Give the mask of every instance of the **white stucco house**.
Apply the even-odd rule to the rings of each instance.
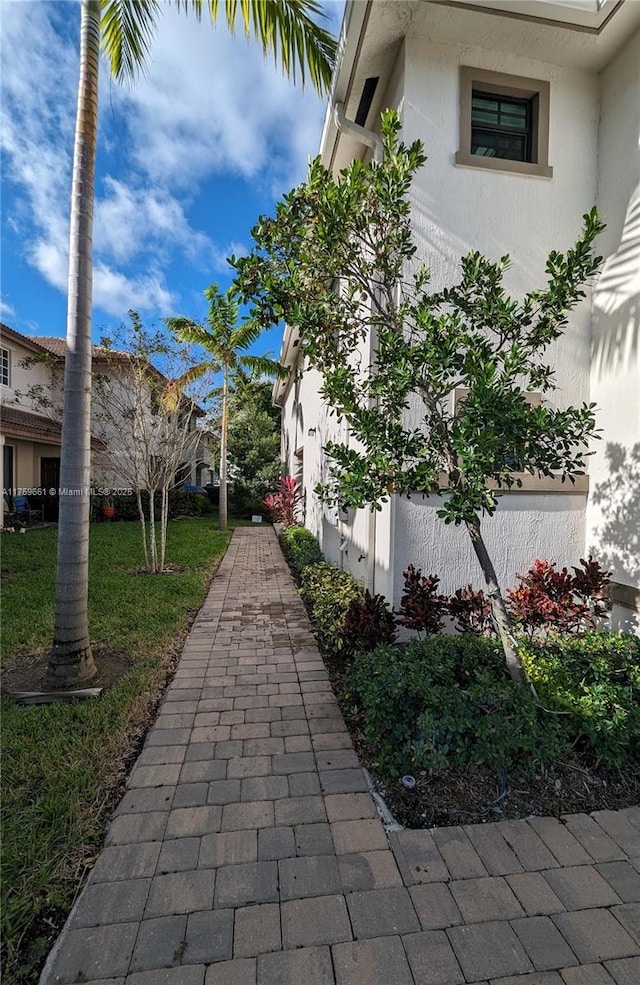
[[[483,532],[503,587],[510,587],[537,557],[571,566],[590,551],[613,571],[614,626],[631,627],[640,620],[640,2],[632,0],[352,0],[346,4],[339,56],[320,146],[323,163],[336,172],[356,157],[371,160],[382,108],[398,109],[406,143],[421,138],[429,158],[412,187],[412,221],[421,259],[430,266],[435,290],[457,280],[459,257],[476,249],[494,260],[508,252],[513,260],[505,284],[517,296],[544,284],[544,263],[551,249],[567,250],[577,238],[584,213],[596,204],[607,226],[595,245],[606,261],[598,281],[551,352],[559,386],[553,398],[557,406],[596,401],[601,438],[594,446],[587,474],[571,485],[525,475],[522,489],[503,495],[496,516],[483,522]],[[465,530],[444,525],[436,515],[440,498],[392,498],[381,512],[328,510],[312,492],[323,475],[323,445],[328,439],[349,441],[347,429],[337,424],[319,398],[319,376],[302,362],[296,330],[287,328],[281,358],[291,370],[288,380],[275,383],[274,399],[283,409],[283,467],[303,481],[306,525],[320,538],[324,553],[396,603],[402,591],[402,570],[410,562],[440,576],[444,592],[470,583],[482,588],[482,575]]]

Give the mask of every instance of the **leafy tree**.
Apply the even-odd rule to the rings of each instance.
[[[281,465],[280,410],[272,403],[272,383],[241,372],[237,377],[234,388],[229,398],[228,451],[229,472],[232,476],[231,501],[235,511],[249,508],[260,513],[262,501],[278,480]]]
[[[324,448],[332,463],[330,482],[318,491],[327,499],[352,507],[378,507],[392,494],[442,495],[438,514],[445,522],[466,526],[483,572],[509,670],[514,679],[522,681],[525,674],[511,637],[509,621],[493,564],[482,535],[481,518],[495,514],[498,492],[520,484],[520,472],[571,480],[583,471],[587,445],[595,432],[594,405],[556,409],[546,404],[534,407],[526,398],[533,391],[549,395],[555,390],[553,367],[544,361],[545,349],[563,333],[570,312],[585,295],[584,284],[598,269],[602,259],[593,255],[592,242],[603,227],[595,209],[585,215],[582,235],[566,255],[553,251],[546,262],[547,286],[518,300],[508,296],[502,284],[509,257],[493,262],[475,251],[462,258],[460,282],[441,291],[429,290],[429,271],[417,261],[411,226],[409,192],[413,176],[426,160],[420,141],[407,146],[399,140],[400,122],[395,111],[383,114],[384,160],[367,166],[357,159],[336,177],[317,159],[312,163],[308,181],[283,198],[273,218],[262,217],[252,232],[256,246],[248,257],[234,260],[240,297],[253,300],[252,317],[265,326],[283,320],[300,330],[303,351],[323,376],[322,395],[338,416],[346,420],[356,442],[349,447],[330,441]]]
[[[234,379],[244,370],[270,377],[286,375],[286,370],[276,361],[268,357],[247,354],[246,350],[259,338],[263,327],[257,322],[250,320],[238,324],[239,308],[230,291],[223,294],[216,284],[212,284],[204,292],[209,304],[209,309],[206,327],[184,317],[168,318],[166,323],[178,338],[201,347],[207,354],[207,358],[190,369],[177,381],[180,388],[207,375],[222,372],[220,462],[220,485],[219,522],[220,530],[227,530],[227,489],[229,400]]]
[[[54,640],[46,676],[49,686],[76,684],[91,678],[96,672],[90,646],[88,624],[88,571],[90,444],[92,260],[92,241],[98,106],[98,78],[101,46],[109,60],[112,77],[121,82],[133,79],[144,62],[163,6],[156,0],[81,0],[80,57],[70,214],[67,337],[62,428],[60,486],[64,491],[60,496]],[[312,19],[322,12],[315,0],[226,0],[225,13],[229,30],[234,30],[239,7],[246,35],[252,35],[293,80],[298,70],[304,85],[306,72],[317,91],[328,89],[336,47],[335,40]],[[203,0],[174,0],[178,8],[201,16]],[[208,0],[212,22],[217,21],[220,5],[218,0]]]

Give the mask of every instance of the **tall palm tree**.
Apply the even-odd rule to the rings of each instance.
[[[247,354],[246,350],[256,341],[263,329],[250,319],[238,324],[239,306],[233,297],[232,288],[223,294],[215,283],[207,288],[204,293],[209,303],[209,308],[206,327],[185,317],[170,318],[166,320],[168,326],[181,340],[201,346],[209,356],[182,376],[177,384],[181,389],[190,382],[207,374],[222,372],[222,414],[221,419],[219,524],[222,531],[227,529],[227,463],[228,403],[230,384],[234,375],[239,375],[245,370],[270,378],[287,376],[287,370],[278,362],[268,357]]]
[[[89,680],[96,672],[90,645],[87,616],[89,515],[91,358],[92,240],[97,135],[99,58],[101,46],[108,58],[112,76],[119,82],[133,79],[146,58],[162,5],[156,0],[81,0],[80,62],[71,199],[67,331],[61,456],[55,629],[46,680],[49,686],[67,686]],[[253,36],[294,81],[298,72],[303,85],[307,76],[319,93],[328,88],[336,47],[334,39],[312,19],[322,12],[317,0],[225,0],[225,14],[229,29],[233,32],[239,7],[246,36]],[[202,16],[202,0],[174,0],[179,9]],[[211,18],[214,23],[219,15],[219,0],[207,0]]]

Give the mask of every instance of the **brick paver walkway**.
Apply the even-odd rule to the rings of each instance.
[[[457,985],[483,983],[511,985],[640,985],[640,809],[579,815],[420,831],[398,831],[388,836],[381,824],[310,632],[309,623],[271,529],[237,529],[186,644],[180,666],[113,819],[105,848],[42,976],[41,984],[82,982],[97,985]]]

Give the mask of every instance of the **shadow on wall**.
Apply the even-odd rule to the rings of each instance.
[[[618,248],[607,258],[594,294],[593,311],[593,338],[592,361],[596,379],[600,380],[630,367],[637,360],[640,334],[640,184],[631,195]]]
[[[607,443],[605,451],[608,467],[608,476],[604,481],[596,485],[592,493],[592,501],[602,512],[603,522],[594,532],[598,546],[589,549],[604,567],[614,572],[614,578],[636,585],[640,584],[640,442],[629,448],[617,443]]]
[[[639,614],[615,606],[611,616],[610,628],[617,632],[632,635],[640,635],[640,616]]]

